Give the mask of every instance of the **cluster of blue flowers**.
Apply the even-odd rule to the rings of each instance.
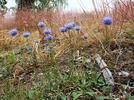
[[[45,34],[46,36],[44,39],[44,40],[49,41],[54,39],[55,38],[51,35],[52,33],[53,32],[49,29],[44,29],[43,32],[44,36]],[[42,28],[46,26],[43,22],[39,22],[38,25],[39,28]],[[43,49],[49,44],[47,43],[46,43],[42,45]],[[46,51],[49,51],[50,49],[51,48],[47,48]],[[42,51],[42,53],[45,53],[45,51]]]
[[[46,37],[45,36],[44,40],[53,40],[55,38],[51,35]]]
[[[12,37],[16,36],[18,34],[18,30],[17,29],[13,29],[9,32]],[[24,32],[22,36],[25,38],[30,36],[30,32],[26,32],[25,34]]]
[[[67,24],[63,27],[60,27],[59,30],[60,32],[64,32],[63,33],[68,31],[69,30],[73,29],[77,31],[80,31],[82,29],[81,26],[77,26],[76,27],[75,22],[71,22]]]
[[[68,31],[69,30],[73,29],[77,31],[79,31],[83,28],[81,26],[77,26],[76,27],[75,22],[71,22],[65,25],[63,26],[65,27],[60,27],[59,30],[60,32],[64,32],[63,33]],[[54,37],[52,35],[52,31],[49,29],[44,29],[43,32],[44,36],[45,34],[46,36],[44,39],[44,40],[49,41],[54,39]],[[112,18],[110,17],[104,17],[102,20],[102,24],[107,25],[111,25],[112,23]],[[12,37],[16,36],[18,34],[18,30],[16,29],[12,29],[9,33]],[[46,26],[44,22],[40,22],[36,25],[40,28],[42,28]],[[30,36],[30,32],[25,32],[25,34],[24,32],[22,36],[25,38],[31,37]],[[44,48],[49,44],[47,43],[46,43],[41,46]],[[38,43],[41,41],[39,40],[34,40],[34,43]],[[83,36],[83,39],[87,39],[88,37],[88,35]],[[30,47],[26,49],[31,50],[32,50],[32,47]],[[49,51],[50,49],[51,48],[47,48],[46,51]],[[44,53],[44,51],[41,52]]]

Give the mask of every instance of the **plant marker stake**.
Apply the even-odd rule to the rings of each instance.
[[[111,72],[107,67],[107,65],[104,61],[100,56],[99,54],[96,54],[96,60],[98,64],[102,70],[103,75],[106,82],[106,84],[113,85],[114,85],[114,80]]]

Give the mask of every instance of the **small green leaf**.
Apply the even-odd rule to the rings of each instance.
[[[94,92],[86,92],[86,94],[90,95],[92,97],[95,95]]]
[[[82,84],[85,85],[86,83],[86,78],[82,78]]]
[[[77,91],[72,93],[73,96],[73,100],[77,100],[77,98],[83,94],[83,91]]]
[[[42,93],[39,91],[37,91],[36,94],[37,97],[42,97]]]
[[[8,57],[8,61],[11,63],[15,63],[15,55],[13,54],[9,54]]]
[[[61,98],[62,100],[66,100],[67,98],[67,96],[62,96]]]
[[[33,97],[34,92],[32,91],[28,91],[28,96],[31,100]]]
[[[4,64],[5,66],[8,65],[8,61],[6,60],[4,60]]]

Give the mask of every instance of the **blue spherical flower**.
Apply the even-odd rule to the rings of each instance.
[[[84,34],[83,39],[87,39],[88,37],[88,35],[85,35]]]
[[[45,47],[49,44],[47,43],[46,43],[41,46],[44,47]]]
[[[39,43],[41,41],[39,40],[34,40],[34,43]]]
[[[44,38],[44,40],[53,40],[55,38],[51,35],[49,36]]]
[[[28,47],[27,50],[32,50],[32,47]]]
[[[75,26],[75,22],[70,22],[70,25],[71,23],[74,28]]]
[[[46,51],[49,51],[50,49],[51,48],[47,48]]]
[[[52,34],[52,31],[49,29],[45,29],[43,32],[44,36],[46,34]]]
[[[76,26],[73,28],[77,31],[80,31],[82,29],[81,26]]]
[[[59,30],[61,32],[67,32],[67,28],[65,27],[60,27]]]
[[[102,21],[102,24],[107,25],[111,25],[112,23],[112,18],[110,17],[104,17]]]
[[[48,37],[45,37],[44,40],[48,40]]]
[[[66,24],[65,27],[66,28],[69,30],[73,29],[73,28],[72,24]]]
[[[49,37],[49,40],[53,40],[54,38],[51,34]]]
[[[66,23],[65,28],[67,28],[69,30],[73,28],[74,26],[75,28],[75,23],[73,22],[71,22],[67,24]]]
[[[39,22],[38,25],[39,28],[45,27],[45,26],[44,22]]]
[[[14,29],[9,32],[12,37],[16,35],[18,32],[18,30],[16,29]]]
[[[28,33],[23,33],[23,35],[21,35],[25,38],[30,36],[30,32],[26,32]]]

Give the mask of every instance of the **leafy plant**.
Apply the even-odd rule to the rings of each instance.
[[[11,64],[15,63],[16,59],[15,60],[15,55],[13,54],[9,54],[8,57],[8,62]]]
[[[83,93],[83,91],[76,91],[72,93],[73,100],[77,100]]]

